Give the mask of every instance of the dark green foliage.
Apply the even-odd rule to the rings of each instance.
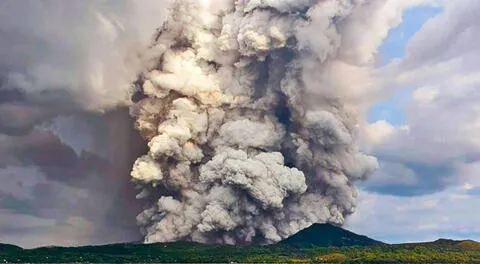
[[[388,245],[347,231],[340,228],[326,225],[315,225],[307,229],[308,233],[301,234],[276,245],[260,246],[244,246],[210,245],[188,242],[182,242],[147,244],[118,244],[99,246],[90,246],[70,248],[64,247],[49,247],[34,249],[23,249],[9,245],[0,245],[0,262],[33,263],[70,263],[74,262],[103,263],[228,263],[232,262],[243,263],[480,263],[480,248],[477,242],[469,240],[462,241],[446,240],[439,240],[432,242],[408,244]],[[340,245],[340,247],[333,247],[327,245]]]
[[[380,245],[384,243],[374,240],[365,236],[360,235],[330,224],[314,224],[309,227],[302,230],[279,243],[284,244],[305,247],[310,246],[325,247],[332,246],[336,247],[345,246],[363,246]]]
[[[6,244],[0,244],[0,254],[2,253],[16,251],[22,250],[22,248],[17,246]]]
[[[28,262],[32,263],[39,262],[45,263],[64,262],[125,263],[129,262],[156,263],[227,263],[231,262],[246,263],[262,262],[273,263],[287,262],[294,263],[480,263],[480,249],[466,248],[456,245],[388,245],[341,247],[308,247],[304,248],[285,245],[249,246],[204,245],[195,243],[183,242],[174,243],[141,245],[137,244],[121,244],[102,246],[95,246],[72,248],[65,248],[55,247],[26,250],[19,249],[0,252],[0,261],[23,263]]]

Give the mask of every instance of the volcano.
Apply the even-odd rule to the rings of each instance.
[[[355,246],[366,246],[381,245],[385,243],[372,239],[366,236],[356,234],[337,226],[327,223],[325,224],[314,224],[281,241],[280,244],[302,247],[327,247],[332,246],[332,247]]]

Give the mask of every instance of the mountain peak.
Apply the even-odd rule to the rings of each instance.
[[[311,226],[304,229],[284,240],[279,243],[284,244],[298,246],[303,246],[326,247],[332,246],[336,247],[343,246],[362,246],[379,245],[384,243],[367,237],[362,235],[359,235],[329,223],[323,224],[312,224]]]

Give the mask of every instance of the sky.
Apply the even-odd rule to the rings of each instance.
[[[135,61],[130,59],[128,49],[135,53],[150,36],[158,24],[151,20],[163,21],[164,7],[155,0],[129,2],[119,1],[60,2],[56,1],[19,1],[13,0],[0,3],[0,90],[0,242],[29,247],[44,245],[71,245],[100,244],[109,242],[138,241],[142,239],[136,221],[136,213],[141,211],[141,206],[135,198],[136,192],[129,176],[134,160],[145,151],[145,143],[134,129],[126,107],[115,107],[127,99],[125,95],[131,81],[130,67],[135,67]],[[113,14],[123,18],[113,19]]]
[[[0,195],[0,242],[13,243],[28,247],[50,244],[70,245],[141,239],[133,212],[138,212],[141,206],[133,198],[135,194],[128,175],[135,158],[145,151],[145,143],[133,130],[126,108],[112,110],[126,88],[120,85],[135,77],[128,74],[137,62],[119,55],[146,41],[165,15],[163,6],[156,5],[157,1],[116,1],[106,9],[98,0],[89,6],[76,3],[61,7],[50,5],[41,6],[45,14],[37,12],[40,4],[31,1],[29,6],[13,0],[0,3],[0,33],[9,38],[0,38]],[[480,0],[374,0],[390,7],[396,12],[380,12],[381,16],[365,16],[385,26],[366,31],[364,46],[379,44],[374,63],[364,68],[374,76],[370,80],[379,92],[369,106],[360,130],[359,146],[362,150],[378,159],[380,167],[366,182],[357,182],[359,193],[357,212],[347,219],[346,228],[389,243],[430,240],[442,237],[480,240],[480,218],[473,209],[480,203],[480,77],[480,25],[477,19],[480,9]],[[47,26],[41,26],[37,23],[46,13],[49,18]],[[17,23],[19,13],[25,14],[21,23]],[[401,21],[396,21],[397,12],[403,13]],[[112,14],[121,14],[119,20],[113,19]],[[45,92],[40,87],[54,87]],[[382,31],[388,29],[385,39]]]
[[[377,62],[380,68],[402,68],[398,74],[399,86],[385,98],[371,107],[367,117],[372,132],[376,139],[372,152],[379,159],[380,167],[370,180],[360,184],[360,200],[357,212],[348,220],[347,228],[390,243],[433,240],[439,237],[480,240],[480,219],[473,209],[479,204],[479,157],[478,153],[479,111],[479,69],[473,59],[478,58],[479,50],[474,44],[479,28],[473,14],[480,9],[477,1],[453,1],[442,6],[423,6],[410,8],[404,12],[402,23],[390,30],[379,51]]]

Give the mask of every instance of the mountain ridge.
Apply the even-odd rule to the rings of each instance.
[[[306,246],[327,247],[331,246],[335,247],[348,246],[364,246],[381,245],[386,243],[379,241],[373,239],[363,235],[359,235],[353,232],[329,223],[322,224],[316,223],[279,242],[281,244],[299,246]]]
[[[348,230],[330,223],[315,223],[308,227],[301,230],[287,238],[273,245],[283,245],[307,247],[339,247],[362,246],[389,245],[389,244],[369,237],[364,235],[360,235]],[[196,242],[184,241],[145,244],[138,241],[126,242],[95,245],[67,246],[59,246],[51,245],[28,249],[30,250],[52,248],[90,248],[101,247],[124,246],[161,245],[178,244],[184,246],[192,245],[215,246],[221,246],[218,244],[204,244]],[[464,240],[458,240],[442,238],[432,241],[414,242],[391,244],[392,245],[421,246],[456,246],[480,248],[480,242],[468,239]],[[0,251],[11,250],[27,250],[19,246],[6,243],[0,243]]]
[[[114,263],[140,263],[172,263],[176,262],[193,263],[275,263],[308,263],[312,262],[323,263],[339,262],[344,263],[474,263],[480,263],[480,243],[472,240],[460,240],[440,239],[430,242],[411,243],[390,245],[330,224],[313,224],[277,244],[257,246],[235,245],[213,245],[184,241],[164,243],[140,244],[135,242],[131,243],[122,243],[93,246],[65,247],[42,247],[34,249],[23,249],[14,245],[0,244],[0,261],[19,263]]]
[[[419,246],[454,246],[466,248],[475,248],[480,249],[480,242],[475,241],[470,239],[462,240],[458,240],[442,238],[433,241],[419,242],[402,243],[398,245]]]

